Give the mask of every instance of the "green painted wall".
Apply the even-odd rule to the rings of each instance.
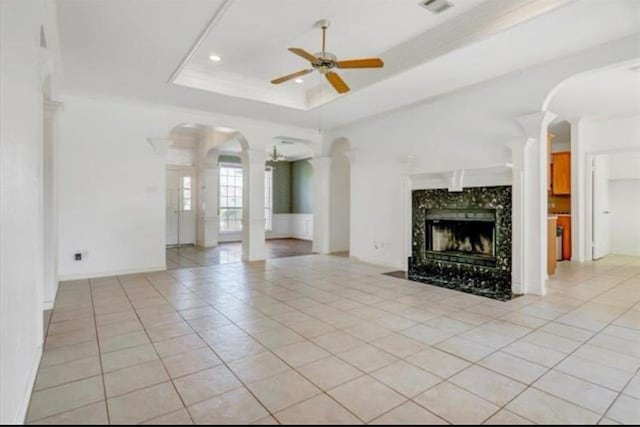
[[[300,213],[313,213],[313,196],[312,192],[313,186],[312,168],[310,163],[306,160],[299,160],[301,161],[289,162],[284,161],[275,163],[268,162],[267,165],[274,167],[273,172],[273,208],[274,214]],[[222,155],[218,158],[220,163],[224,163],[241,164],[241,157],[230,155]]]
[[[296,213],[313,214],[313,186],[312,165],[306,160],[301,160],[299,161],[291,162],[291,213]]]
[[[274,214],[283,214],[291,212],[291,162],[276,162],[273,171],[273,210]],[[275,164],[269,163],[267,164],[272,166]]]

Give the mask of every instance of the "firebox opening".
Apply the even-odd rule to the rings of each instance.
[[[439,260],[489,266],[495,266],[496,260],[496,232],[495,228],[496,212],[492,209],[428,209],[426,213],[426,241],[427,257]]]

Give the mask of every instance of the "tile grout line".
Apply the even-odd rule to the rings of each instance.
[[[193,330],[195,334],[199,337],[214,354],[226,369],[233,374],[240,383],[251,395],[265,410],[269,416],[273,417],[273,415],[267,407],[260,401],[240,378],[236,374],[228,365],[226,361],[222,359],[212,346],[203,338],[199,331],[194,330],[188,322],[183,316],[180,311],[175,309],[169,300],[160,292],[161,295],[180,317],[184,321],[189,325],[189,328]],[[190,411],[188,410],[189,406],[185,405],[184,401],[182,401],[182,397],[176,388],[176,392],[179,395],[184,407],[192,421],[195,424]],[[219,394],[202,401],[203,402],[214,398],[227,393],[221,393]],[[155,285],[152,281],[149,281],[150,285],[158,292],[159,292]],[[221,313],[221,314],[235,325],[233,322]],[[207,306],[210,305],[206,302]],[[170,379],[172,377],[169,375]]]
[[[93,295],[93,284],[90,278],[88,282],[89,288],[89,293],[91,302],[91,306],[93,314],[94,326],[96,335],[96,339],[98,351],[98,357],[100,368],[100,373],[102,384],[104,399],[105,408],[107,417],[107,423],[111,425],[111,420],[108,402],[107,400],[106,385],[104,375],[104,371],[102,363],[102,356],[98,328],[96,315],[95,310],[95,305]]]
[[[153,341],[149,335],[147,329],[130,297],[127,289],[123,286],[119,276],[117,279],[125,295],[135,314],[138,321],[142,327],[144,332],[160,363],[171,384],[173,389],[180,400],[182,405],[193,424],[194,421],[186,406],[184,401],[177,388],[170,373],[169,373],[163,360],[156,348]],[[169,411],[171,412],[164,413],[149,419],[138,422],[137,425],[170,414],[176,411]],[[157,290],[151,281],[143,274],[144,279],[148,283],[157,291]],[[160,382],[147,387],[148,388],[164,383]],[[130,393],[144,389],[145,388],[133,390]],[[121,396],[128,394],[124,392]]]
[[[536,328],[532,328],[532,331],[518,338],[514,341],[512,343],[520,340],[530,334],[538,331],[550,323],[555,322],[561,317],[569,313],[578,309],[578,308],[583,306],[591,302],[596,298],[604,294],[618,286],[620,284],[628,280],[628,278],[621,278],[619,282],[615,285],[597,294],[596,294],[587,300],[584,300],[584,303],[571,308],[571,309],[563,314],[561,314],[557,315],[554,319],[550,320],[548,320],[545,324],[540,326]],[[633,310],[633,306],[631,306],[624,311],[615,318],[609,321],[605,326],[594,332],[595,331],[588,330],[594,334],[592,336],[583,342],[574,349],[563,358],[550,368],[544,367],[547,368],[547,372],[551,371],[552,370],[569,357],[573,355],[577,350],[581,348],[585,345],[587,344],[594,338],[600,334],[603,333],[604,329],[614,324],[615,321],[630,311]],[[224,292],[227,293],[233,297],[243,304],[247,305],[258,311],[260,311],[265,317],[270,319],[276,322],[283,327],[288,329],[291,330],[291,328],[289,328],[287,324],[284,324],[273,318],[272,315],[267,314],[261,311],[260,309],[253,306],[249,304],[247,304],[246,300],[241,300],[237,298],[234,294],[229,294],[228,292]],[[471,329],[484,325],[487,323],[498,320],[503,321],[505,321],[499,318],[492,318],[492,319],[478,325],[475,325],[471,324]],[[164,299],[168,301],[164,294],[158,290],[154,283],[145,276],[145,281],[146,279],[148,283],[149,281],[153,287],[156,291],[160,292],[160,294]],[[480,360],[483,360],[493,354],[500,351],[506,347],[507,346],[512,344],[510,343],[506,345],[499,348],[495,351],[486,356],[482,359]],[[202,298],[190,288],[191,287],[184,285],[178,278],[178,282],[192,293],[200,298]],[[287,301],[290,301],[288,300],[280,300],[279,301],[277,297],[272,297],[268,294],[264,294],[267,296],[276,300],[280,303],[287,305]],[[351,311],[347,309],[343,309],[334,307],[334,308],[343,312],[347,314],[347,315],[351,315]],[[364,341],[367,345],[371,345],[377,348],[386,353],[386,351],[385,350],[378,347],[371,343],[372,340],[368,341]],[[623,389],[619,392],[617,392],[617,396],[616,397],[612,402],[612,404],[618,399],[621,394],[623,394],[624,386]],[[383,309],[381,310],[392,315],[397,315],[395,316],[405,317],[394,312],[389,312]],[[188,321],[184,318],[180,312],[180,310],[176,310],[174,306],[174,311],[178,313],[178,315],[188,323]],[[429,347],[435,348],[446,353],[451,354],[444,350],[434,347],[434,345],[436,345],[440,342],[428,346]],[[578,377],[576,377],[570,374],[566,374],[566,375],[571,376],[590,383],[594,384],[596,384],[589,381]],[[272,352],[274,351],[267,347],[267,351],[274,355],[275,357],[279,358],[279,356]],[[291,306],[289,306],[293,308],[292,311],[301,312],[305,314],[306,314],[296,307]],[[466,333],[464,331],[460,333],[451,337],[445,339],[441,341],[442,342],[464,333]],[[304,336],[301,337],[304,338],[304,342],[309,342],[313,343],[310,339]],[[527,390],[529,388],[534,388],[531,383],[531,385],[527,385],[527,386],[523,391],[523,392]],[[446,316],[450,313],[446,313],[448,314],[442,314],[438,316],[439,318],[444,317],[450,318]],[[563,323],[561,322],[557,322],[560,324],[565,325],[571,327],[575,327],[575,326],[568,324]],[[567,339],[567,338],[560,335],[557,335],[552,333],[550,334],[560,338],[564,338]],[[337,331],[340,331],[348,334],[344,328],[340,330],[338,327]],[[511,310],[510,311],[510,312],[514,312],[518,311],[522,307]],[[239,327],[233,320],[229,319],[234,326]],[[480,366],[477,362],[471,362],[471,366],[475,365]],[[254,337],[244,329],[240,328],[242,330],[250,336]],[[633,381],[633,374],[631,378],[631,379],[627,381],[626,386],[625,384],[625,388],[632,379]],[[480,305],[484,304],[484,302],[479,302],[478,304],[474,304],[473,306]],[[138,319],[139,319],[139,317],[136,309],[134,307],[134,310]],[[398,334],[400,332],[395,330],[391,332],[394,334]],[[600,419],[607,415],[606,414],[608,410],[609,409],[607,409]],[[201,338],[203,337],[199,334],[199,332],[194,330],[197,335]],[[362,376],[367,376],[371,377],[371,373],[367,373]],[[205,344],[209,345],[209,346],[213,352],[217,355],[215,352],[205,340]],[[320,304],[329,305],[329,303],[322,303],[320,300],[318,303]],[[409,305],[409,307],[415,307],[424,310],[418,306],[413,306]],[[372,304],[365,304],[365,306],[372,307]],[[335,354],[331,352],[328,352],[328,354],[335,356]],[[208,303],[206,303],[207,308],[212,306]],[[94,321],[96,315],[94,310],[93,314],[94,316]],[[292,367],[294,371],[298,372],[297,369]],[[292,289],[286,287],[284,288],[290,290],[294,291]],[[224,314],[220,313],[223,317],[227,318]],[[242,384],[247,388],[245,384],[241,381],[241,385]],[[288,366],[290,366],[287,362],[283,361]],[[146,327],[145,329],[143,325],[143,329],[145,330],[145,335],[146,333]],[[316,287],[312,285],[308,285],[306,286],[311,286],[315,288]],[[566,298],[570,298],[574,299],[576,298],[568,297],[563,297]],[[456,312],[462,311],[465,309],[461,309]],[[92,298],[92,308],[93,306],[93,296]],[[344,298],[348,299],[352,299],[348,297],[344,297]],[[95,326],[97,330],[97,321],[95,325]],[[483,367],[484,369],[488,369],[490,370],[492,369]],[[506,408],[506,404],[502,407],[502,408]],[[216,312],[219,311],[212,307]],[[454,354],[455,357],[461,357],[459,356]],[[598,275],[594,275],[593,277],[598,277]],[[317,395],[314,396],[308,399],[310,399],[317,396]],[[404,404],[406,401],[399,405],[399,406]],[[126,294],[128,298],[128,295],[125,290],[125,294]],[[310,316],[314,318],[315,319],[317,319],[312,315]],[[529,304],[533,304],[536,302],[532,302]],[[319,319],[318,320],[323,322],[322,319]],[[420,324],[423,322],[418,322],[416,323]],[[542,346],[542,348],[546,348],[548,347]],[[103,389],[104,387],[104,379],[103,381]],[[381,369],[385,369],[382,367],[377,370]],[[564,400],[565,399],[559,398],[560,400]],[[412,399],[407,400],[412,402]],[[579,283],[575,285],[576,286],[580,285],[579,284]],[[368,319],[361,319],[365,321]],[[293,331],[297,334],[297,333],[294,329]],[[601,387],[603,387],[598,384],[595,385],[597,385]],[[546,392],[542,391],[543,393],[547,394]],[[388,299],[384,298],[383,301]],[[575,405],[574,403],[570,402],[573,405]],[[323,290],[320,288],[316,288],[321,290]],[[359,289],[357,288],[353,288],[357,290]],[[603,304],[608,305],[605,303],[600,303]],[[103,354],[100,351],[99,354]],[[401,358],[400,358],[400,360],[405,360]],[[510,323],[512,323],[507,321],[505,322]],[[602,348],[598,346],[597,346],[595,347]],[[225,362],[220,359],[223,363]],[[267,410],[268,413],[272,414]],[[170,303],[170,305],[172,305],[173,306],[174,305]],[[408,318],[410,319],[408,320],[414,320],[412,319]],[[520,381],[516,380],[514,380],[518,382]],[[105,394],[105,399],[106,397],[106,392]],[[555,397],[557,396],[553,395],[551,395]],[[297,404],[301,403],[303,402],[299,402]],[[313,362],[308,362],[311,363],[315,363]],[[503,375],[499,373],[498,371],[498,374]],[[394,300],[390,300],[388,301],[392,301]],[[607,349],[606,347],[603,349]],[[467,359],[461,358],[465,360]],[[534,363],[536,362],[532,362],[530,363]],[[474,343],[473,341],[470,342]],[[536,390],[538,390],[537,387]],[[458,319],[453,319],[456,320]],[[543,319],[546,320],[548,319]],[[521,326],[523,325],[518,325]],[[577,328],[580,329],[582,328]],[[170,339],[172,338],[167,338]],[[620,353],[623,354],[625,353]],[[55,366],[57,365],[52,365]],[[467,369],[469,368],[464,368]],[[638,372],[637,370],[636,373]],[[611,390],[614,391],[616,390]],[[184,406],[184,401],[183,404]]]
[[[292,407],[323,394],[325,395],[355,417],[360,420],[367,423],[347,408],[343,406],[340,402],[338,402],[322,388],[317,385],[294,367],[287,362],[278,355],[271,349],[267,347],[263,347],[267,350],[262,353],[269,353],[288,366],[292,370],[304,378],[316,387],[321,393],[315,395],[287,407],[283,408],[276,412],[277,413],[281,412]],[[243,385],[252,395],[256,399],[262,403],[253,393],[249,388],[235,373],[217,354],[211,345],[205,341],[201,335],[196,331],[198,335],[211,349],[219,358],[225,365],[237,378]],[[254,337],[251,333],[235,323],[236,322],[229,318],[222,313],[219,313],[224,317],[228,319],[233,325],[241,330],[253,339],[260,343],[260,345],[265,346],[261,342]],[[286,325],[282,324],[267,314],[262,312],[266,317],[276,322],[284,327],[289,330],[299,335],[298,333],[290,328]],[[326,359],[332,356],[337,357],[342,360],[340,357],[328,350],[323,348],[329,355],[321,359],[316,360],[309,363],[309,364],[313,363],[317,361]],[[280,423],[274,413],[271,413],[269,409],[265,407],[265,408],[270,415]],[[306,341],[313,343],[314,345],[318,345],[305,337],[301,337]],[[261,381],[272,377],[279,374],[276,374],[257,381]],[[364,374],[356,378],[360,378],[369,374],[363,372]],[[177,312],[182,318],[182,314],[178,311]],[[323,320],[313,317],[321,322]],[[214,307],[210,307],[217,311],[219,311]],[[257,356],[257,355],[246,356],[248,357]],[[286,302],[280,302],[287,305]],[[295,312],[298,309],[293,308]],[[245,358],[241,358],[236,360],[241,360]],[[355,368],[361,371],[356,366]],[[256,309],[259,311],[261,309]],[[308,365],[306,364],[301,366]],[[206,305],[210,306],[209,304]]]

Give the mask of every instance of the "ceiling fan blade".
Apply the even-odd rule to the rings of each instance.
[[[307,60],[312,63],[318,61],[319,58],[311,54],[305,50],[300,48],[289,48],[288,50],[297,55]]]
[[[324,74],[329,82],[337,92],[341,94],[349,91],[350,89],[340,76],[334,72],[329,72]]]
[[[294,73],[277,78],[272,80],[271,83],[274,84],[279,84],[298,77],[305,75],[314,71],[313,69],[306,69]]]
[[[341,69],[358,68],[380,68],[384,66],[383,61],[379,58],[364,58],[362,59],[356,59],[340,61],[336,61],[336,66]]]

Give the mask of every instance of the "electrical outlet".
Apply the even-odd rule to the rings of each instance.
[[[74,254],[74,260],[77,261],[81,261],[82,259],[82,253],[80,252],[78,252]]]

